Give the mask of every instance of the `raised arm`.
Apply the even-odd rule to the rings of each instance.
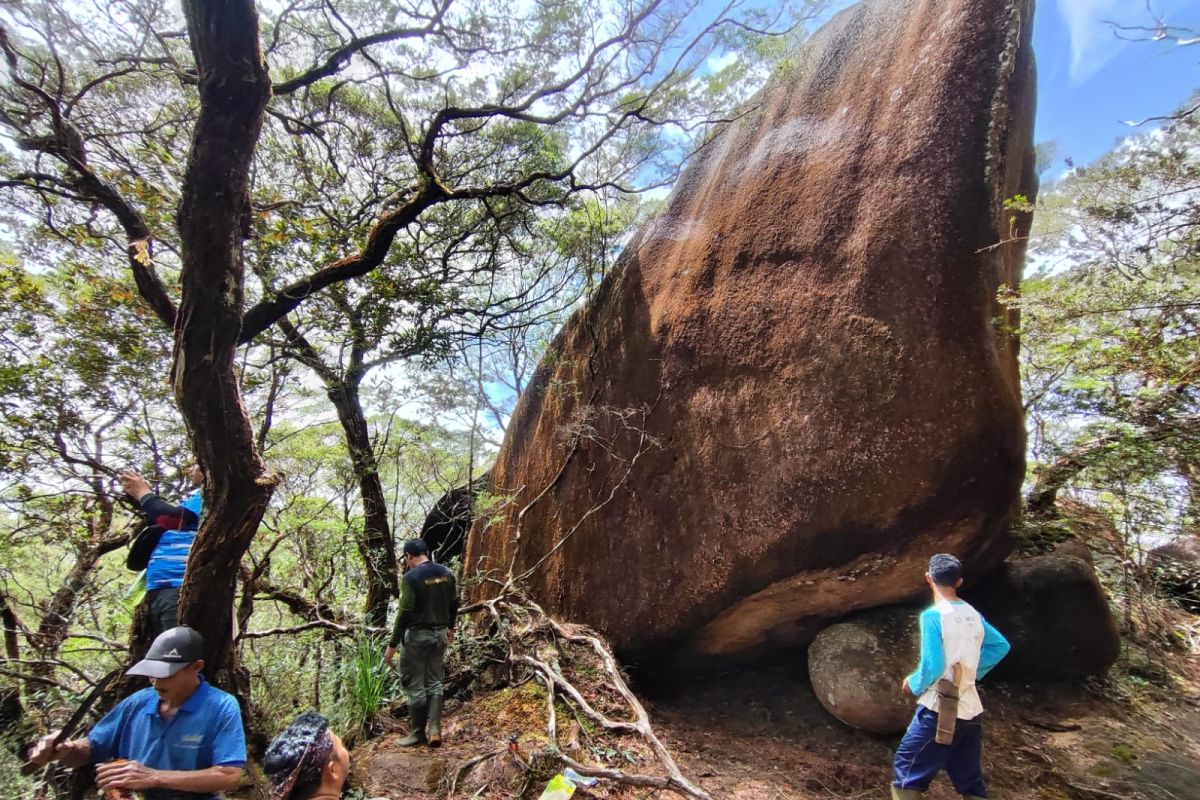
[[[193,530],[198,527],[200,502],[198,496],[190,496],[178,505],[172,505],[153,492],[148,482],[141,476],[131,470],[126,470],[120,474],[118,479],[124,490],[138,502],[148,523],[156,525],[168,530]]]

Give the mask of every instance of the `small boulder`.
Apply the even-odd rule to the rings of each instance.
[[[905,729],[913,713],[915,699],[900,690],[898,677],[915,667],[919,659],[918,609],[904,607],[884,607],[853,617],[823,629],[808,647],[808,663],[810,679],[817,698],[833,716],[853,727],[880,734],[896,734]]]
[[[1012,650],[997,669],[997,675],[1032,679],[1067,680],[1102,674],[1116,661],[1120,651],[1120,637],[1104,591],[1091,564],[1082,558],[1061,550],[1049,554],[1006,563],[980,587],[963,595],[1012,643]]]
[[[1147,555],[1146,564],[1147,570],[1153,577],[1162,592],[1175,600],[1186,609],[1194,613],[1200,613],[1200,539],[1190,536],[1175,540],[1152,549]]]
[[[354,751],[354,759],[350,784],[363,791],[366,797],[425,796],[429,792],[436,791],[452,767],[449,751],[434,755],[426,748],[399,748],[394,743],[397,736],[389,736],[374,741]]]

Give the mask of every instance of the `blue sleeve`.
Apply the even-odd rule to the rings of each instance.
[[[1010,645],[1004,636],[985,620],[983,620],[984,638],[981,650],[979,663],[976,675],[977,680],[981,679],[1006,656],[1010,649]]]
[[[90,750],[90,762],[95,763],[107,762],[119,756],[118,749],[121,732],[124,727],[125,713],[134,696],[130,696],[115,707],[96,724],[89,732],[87,738]]]
[[[246,744],[240,709],[235,698],[227,697],[220,714],[215,719],[216,730],[214,731],[212,749],[212,766],[244,766],[246,762]]]
[[[942,636],[941,615],[934,607],[923,611],[919,618],[921,647],[920,662],[916,670],[908,678],[909,691],[916,696],[920,696],[945,673],[945,660]]]
[[[197,522],[202,512],[202,491],[196,490],[181,502],[181,508],[195,515]]]

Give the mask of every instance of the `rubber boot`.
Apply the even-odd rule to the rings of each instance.
[[[892,800],[919,800],[924,797],[924,793],[919,791],[899,788],[893,785],[891,788],[891,794]]]
[[[440,728],[441,715],[443,700],[441,695],[430,696],[428,703],[428,718],[427,733],[428,743],[430,747],[439,747],[442,742]]]
[[[410,735],[397,741],[397,746],[408,747],[419,745],[426,742],[426,724],[428,708],[425,704],[409,706],[409,718],[411,730]]]

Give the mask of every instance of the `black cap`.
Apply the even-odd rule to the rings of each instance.
[[[935,583],[942,586],[953,587],[962,576],[963,568],[958,558],[950,554],[937,554],[930,559],[928,573]]]
[[[144,659],[133,666],[126,674],[156,678],[166,678],[175,674],[191,663],[204,657],[205,640],[200,633],[187,626],[179,626],[165,631],[156,638],[150,647]]]
[[[403,552],[405,555],[414,556],[428,555],[430,551],[427,543],[422,539],[411,539],[404,542],[403,547]]]

